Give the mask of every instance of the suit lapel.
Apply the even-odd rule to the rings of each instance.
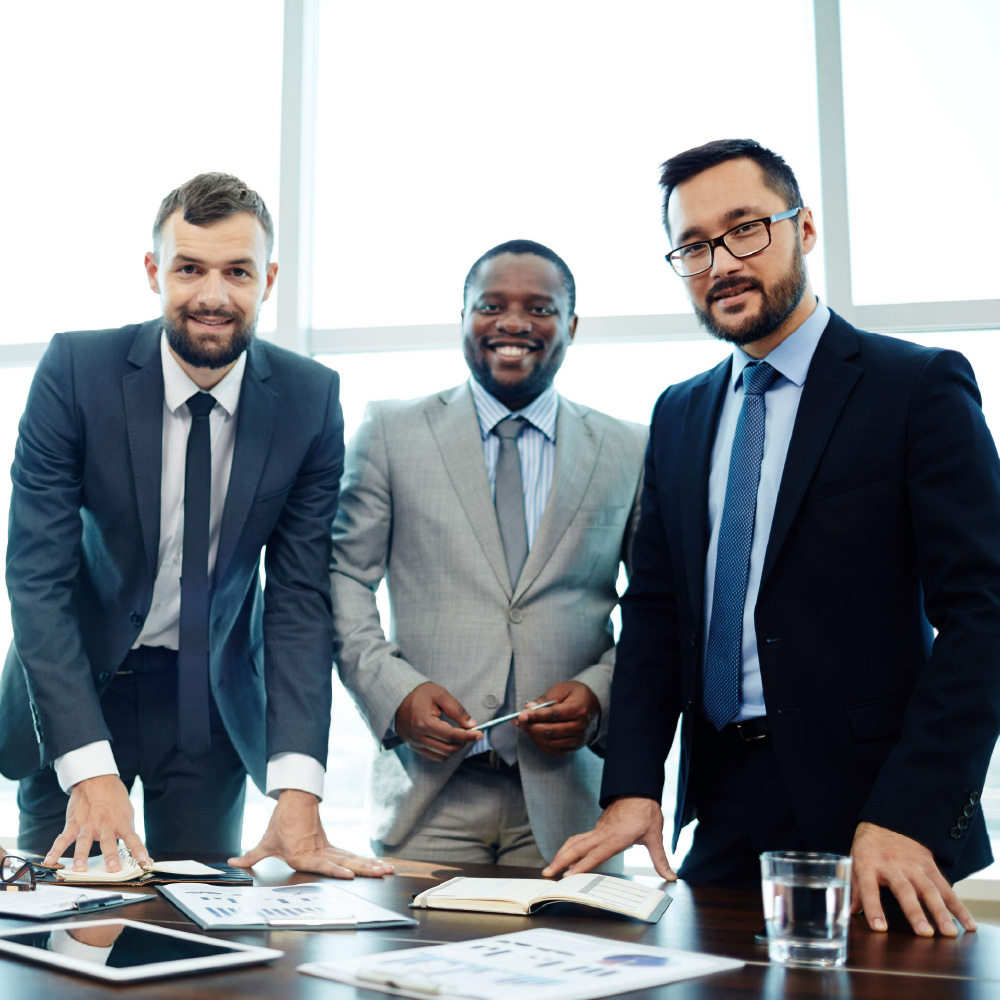
[[[597,432],[585,418],[587,411],[560,396],[556,430],[556,457],[551,488],[538,529],[514,593],[515,599],[525,592],[547,563],[578,510],[593,476],[603,440],[603,432]]]
[[[698,384],[692,387],[684,420],[682,456],[679,474],[681,485],[680,493],[681,527],[684,561],[690,601],[695,621],[702,621],[705,565],[709,541],[708,518],[708,491],[711,457],[722,405],[730,382],[731,356],[716,367]],[[674,475],[673,470],[667,470],[668,475]]]
[[[266,384],[271,372],[260,344],[252,343],[248,351],[247,363],[241,387],[237,415],[237,427],[231,471],[222,518],[214,576],[215,580],[222,579],[240,538],[250,507],[254,499],[271,443],[278,397]]]
[[[451,483],[488,562],[508,598],[511,594],[508,570],[486,471],[483,445],[475,406],[469,387],[465,384],[434,399],[424,411]]]
[[[161,321],[155,320],[142,325],[126,360],[137,368],[123,378],[122,386],[128,442],[135,487],[139,521],[150,579],[155,579],[157,565],[160,525],[164,388],[159,346]]]
[[[781,480],[762,570],[761,583],[762,588],[785,540],[834,428],[862,370],[844,360],[857,354],[858,348],[856,330],[833,313],[820,340],[809,368],[798,409]]]

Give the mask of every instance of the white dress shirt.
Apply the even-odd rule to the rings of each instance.
[[[158,646],[176,650],[179,642],[180,580],[183,552],[184,489],[187,442],[192,420],[185,401],[200,390],[170,353],[165,334],[161,334],[160,349],[164,383],[161,480],[161,510],[158,558],[150,609],[133,648],[141,646]],[[246,363],[246,354],[242,353],[229,373],[208,393],[216,400],[209,417],[212,466],[208,573],[211,580],[216,558],[220,529],[232,464],[236,431],[236,415]],[[267,793],[273,797],[286,787],[310,792],[321,798],[325,773],[322,763],[307,755],[287,752],[271,756],[267,770]],[[65,753],[53,762],[60,785],[67,793],[77,782],[94,776],[119,773],[109,741],[98,741]]]
[[[821,301],[811,315],[764,359],[780,373],[765,395],[765,438],[750,556],[746,601],[744,607],[741,658],[741,704],[735,722],[766,714],[757,648],[754,614],[765,554],[786,457],[806,376],[819,340],[829,321],[830,311]],[[704,635],[708,635],[713,603],[717,550],[734,436],[744,397],[742,378],[744,368],[756,360],[734,346],[729,384],[720,416],[711,458],[708,498],[710,534],[704,585]],[[705,641],[702,655],[704,665]]]

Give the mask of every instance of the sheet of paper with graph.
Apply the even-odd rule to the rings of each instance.
[[[560,880],[456,877],[417,895],[411,905],[416,908],[435,908],[525,915],[533,912],[541,906],[555,902],[572,902],[624,914],[652,923],[658,920],[672,900],[663,891],[621,878],[589,873],[568,876]]]
[[[200,883],[184,883],[157,887],[161,893],[204,929],[220,930],[239,929],[293,928],[356,929],[411,925],[417,922],[410,917],[384,908],[346,889],[326,883],[310,883],[279,887],[254,886],[228,887]]]

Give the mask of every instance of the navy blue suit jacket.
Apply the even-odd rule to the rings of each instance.
[[[834,314],[818,345],[805,382],[778,494],[754,616],[763,686],[777,760],[801,830],[815,849],[847,853],[858,821],[869,820],[915,839],[933,851],[947,876],[954,880],[991,862],[991,852],[979,800],[1000,724],[1000,461],[984,420],[972,369],[961,355],[859,331]],[[622,604],[623,627],[612,691],[602,804],[621,794],[661,798],[664,761],[681,714],[682,747],[674,836],[697,815],[702,775],[694,719],[700,712],[704,572],[709,535],[707,501],[710,458],[730,369],[729,358],[715,369],[666,390],[654,407],[630,586]]]
[[[55,335],[37,368],[21,423],[13,467],[7,565],[14,637],[0,680],[0,771],[10,778],[23,777],[68,751],[109,737],[98,700],[139,634],[150,605],[158,553],[164,389],[159,346],[160,320],[113,330]],[[313,361],[259,340],[249,346],[238,409],[233,463],[221,525],[210,612],[210,683],[226,730],[253,780],[263,788],[267,758],[282,751],[305,753],[325,764],[330,723],[332,634],[329,582],[330,535],[343,463],[343,427],[337,374]],[[266,591],[260,592],[259,561],[265,545]]]

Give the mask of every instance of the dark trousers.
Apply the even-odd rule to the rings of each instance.
[[[760,888],[760,853],[769,850],[809,850],[797,826],[777,764],[770,736],[757,742],[744,743],[728,727],[720,734],[707,722],[701,721],[696,724],[694,760],[697,764],[697,824],[692,847],[678,870],[678,877],[689,881],[719,883]]]
[[[130,789],[138,776],[144,789],[145,843],[154,860],[160,853],[179,853],[186,857],[240,854],[246,779],[246,772],[223,727],[214,700],[211,706],[211,746],[208,752],[193,761],[177,749],[177,686],[176,651],[144,647],[131,651],[101,699],[102,711],[113,738],[112,748],[122,781]],[[64,826],[68,796],[61,790],[53,768],[46,768],[20,781],[18,795],[20,818],[18,845],[24,850],[46,853]],[[99,844],[95,843],[92,853],[99,853]]]

